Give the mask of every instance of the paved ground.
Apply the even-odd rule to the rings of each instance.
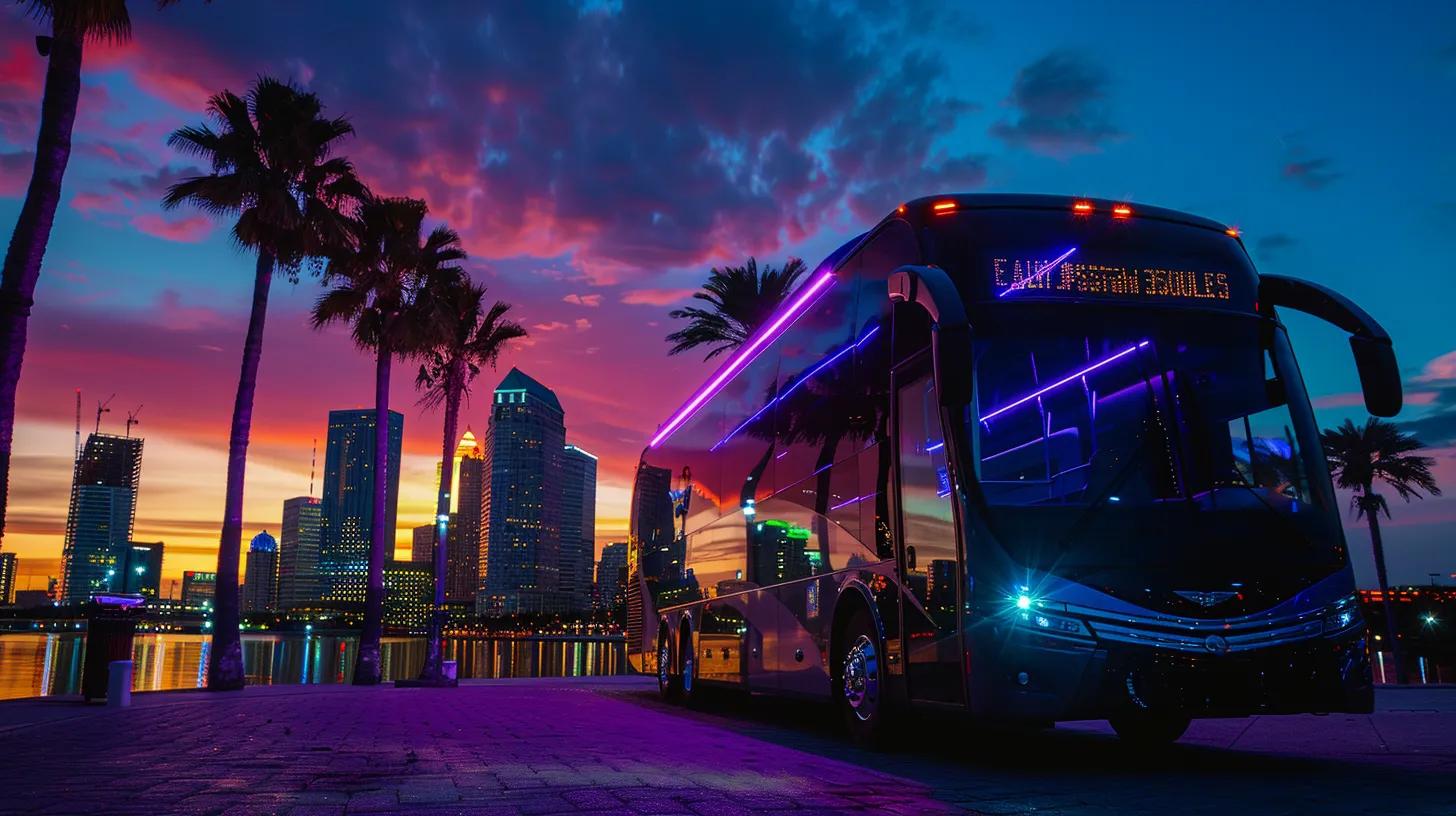
[[[809,705],[723,700],[716,711],[688,711],[657,703],[640,678],[589,681],[496,681],[449,690],[330,687],[253,688],[229,696],[190,692],[138,695],[131,709],[87,708],[71,701],[0,702],[0,813],[330,814],[391,812],[510,814],[594,813],[722,815],[779,812],[1150,814],[1456,814],[1456,689],[1383,691],[1374,716],[1266,718],[1196,723],[1182,744],[1149,757],[1124,751],[1100,724],[1075,724],[1027,737],[978,732],[956,721],[919,722],[912,747],[885,754],[847,748],[822,721],[826,713]]]

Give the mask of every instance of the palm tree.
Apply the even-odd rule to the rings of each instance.
[[[1322,433],[1322,442],[1330,468],[1338,487],[1353,491],[1352,508],[1357,519],[1363,516],[1368,521],[1379,586],[1384,602],[1386,633],[1395,659],[1397,682],[1404,685],[1407,681],[1394,613],[1394,604],[1389,592],[1383,543],[1378,520],[1380,513],[1391,516],[1385,497],[1373,491],[1377,479],[1392,488],[1407,502],[1413,498],[1423,498],[1420,490],[1437,497],[1441,492],[1431,472],[1433,458],[1414,454],[1426,446],[1411,434],[1400,431],[1396,425],[1371,417],[1361,429],[1348,419],[1336,429],[1325,429]]]
[[[256,254],[252,302],[231,426],[224,512],[219,544],[213,640],[208,665],[208,689],[221,690],[241,689],[244,679],[238,616],[238,576],[247,449],[271,280],[279,271],[295,282],[302,267],[349,244],[351,216],[368,193],[347,158],[333,155],[340,140],[354,131],[345,118],[326,119],[317,96],[266,76],[257,80],[245,99],[225,90],[209,99],[208,116],[213,122],[180,128],[169,136],[168,145],[210,163],[210,175],[189,178],[171,186],[161,202],[168,210],[188,203],[214,216],[237,216],[231,234],[237,245]]]
[[[383,568],[387,552],[393,551],[392,530],[387,528],[389,389],[393,358],[418,354],[428,336],[429,315],[421,308],[423,292],[464,276],[456,263],[465,257],[456,232],[439,226],[425,236],[422,230],[428,207],[421,199],[385,198],[365,202],[356,223],[354,248],[331,258],[325,279],[336,285],[321,296],[314,309],[313,322],[316,329],[337,322],[351,323],[354,342],[360,349],[373,351],[376,357],[374,489],[365,612],[353,682],[357,685],[375,685],[382,681],[380,650],[384,597]]]
[[[528,336],[524,326],[505,318],[512,306],[499,301],[485,308],[486,288],[463,280],[426,290],[423,310],[434,326],[415,385],[424,391],[419,403],[428,408],[444,407],[441,470],[433,551],[434,599],[425,664],[419,679],[424,683],[443,683],[441,637],[445,622],[445,588],[450,496],[453,489],[453,457],[456,446],[461,399],[468,396],[472,382],[484,367],[493,367],[509,341]]]
[[[71,138],[78,105],[84,47],[88,41],[121,43],[129,39],[131,28],[125,0],[28,0],[29,12],[38,22],[51,24],[51,34],[37,38],[37,48],[47,65],[32,174],[0,274],[0,542],[4,534],[17,393],[27,339],[28,321],[71,150]],[[158,7],[171,5],[177,0],[158,0]]]
[[[775,313],[808,269],[801,259],[791,258],[780,270],[768,265],[760,272],[754,258],[750,257],[744,266],[711,269],[709,279],[693,297],[710,304],[709,310],[694,306],[671,311],[668,317],[689,320],[687,326],[667,336],[666,340],[674,344],[669,353],[674,355],[704,345],[711,346],[704,360],[739,347]]]

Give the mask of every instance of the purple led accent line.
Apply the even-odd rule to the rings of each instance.
[[[865,495],[849,499],[843,502],[833,505],[827,509],[831,511],[837,510],[873,497],[877,495],[879,491],[876,491]]]
[[[1137,344],[1122,350],[1062,379],[982,416],[979,421],[984,422],[1067,384],[1130,354],[1150,344],[1150,341],[1144,340]]]
[[[1012,285],[998,295],[998,297],[1003,297],[1012,292],[1024,289],[1032,281],[1040,277],[1053,269],[1064,261],[1072,254],[1076,251],[1077,247],[1073,247],[1057,258],[1041,267],[1035,274]]]
[[[834,270],[830,269],[806,286],[789,307],[765,329],[760,332],[747,347],[731,360],[702,388],[670,418],[650,441],[647,447],[655,447],[692,416],[701,405],[720,390],[732,376],[744,367],[795,318],[804,311],[817,295],[835,280]]]
[[[875,325],[857,341],[848,345],[844,348],[822,361],[812,369],[796,380],[789,388],[766,403],[756,412],[715,444],[709,451],[715,451],[726,443],[739,432],[756,420],[766,411],[776,403],[786,398],[804,383],[810,380],[822,370],[843,356],[866,342],[879,331],[879,326]]]

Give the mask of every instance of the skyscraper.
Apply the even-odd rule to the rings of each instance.
[[[482,537],[483,571],[477,609],[482,614],[496,615],[520,612],[559,611],[567,606],[559,585],[562,500],[562,458],[565,446],[564,411],[554,392],[513,367],[493,393],[489,428],[485,436],[484,465],[486,475],[483,503],[484,533]]]
[[[162,542],[133,542],[128,543],[128,551],[121,574],[123,578],[121,588],[124,593],[142,595],[150,601],[159,598],[163,562],[164,546]]]
[[[432,524],[425,524],[412,528],[411,549],[411,561],[417,563],[432,564],[433,547],[436,525]]]
[[[455,513],[450,522],[450,534],[447,545],[446,600],[449,604],[474,607],[480,580],[483,488],[484,476],[484,455],[471,430],[467,428],[457,449],[458,478],[454,492]]]
[[[386,626],[404,629],[414,633],[424,632],[427,626],[434,593],[433,575],[429,564],[412,561],[391,560],[386,561],[383,573],[385,592],[383,621]]]
[[[631,508],[630,529],[639,550],[641,574],[649,580],[675,580],[681,576],[684,559],[677,553],[674,508],[671,488],[672,472],[668,469],[640,463],[637,471]]]
[[[278,542],[265,529],[252,539],[249,547],[243,588],[242,607],[244,611],[257,612],[273,610],[276,606],[278,555]]]
[[[596,578],[594,590],[594,608],[598,610],[612,610],[624,604],[627,575],[627,555],[628,545],[624,542],[608,543],[603,549],[602,555],[596,566]]]
[[[0,552],[0,606],[7,606],[13,602],[17,567],[17,559],[15,553]]]
[[[587,611],[591,608],[595,546],[595,518],[597,457],[574,445],[565,445],[562,459],[562,498],[560,560],[560,580],[562,593],[566,593],[570,611]]]
[[[134,524],[137,489],[139,485],[143,439],[93,433],[88,438],[75,467],[63,553],[63,600],[68,603],[84,601],[95,591],[120,591],[122,584],[115,578],[125,559]]]
[[[329,417],[322,504],[319,561],[320,591],[324,601],[363,601],[367,579],[369,550],[372,532],[372,507],[377,469],[374,443],[375,411],[371,409],[330,411]],[[387,438],[386,535],[392,552],[397,507],[403,415],[390,411]]]
[[[318,568],[321,527],[321,500],[307,495],[284,500],[283,517],[280,533],[278,576],[278,608],[283,611],[295,606],[312,604],[320,599]]]
[[[189,570],[183,572],[181,595],[181,600],[184,606],[194,607],[211,606],[216,594],[216,572],[193,571]]]

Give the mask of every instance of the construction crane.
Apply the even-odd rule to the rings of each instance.
[[[103,413],[108,413],[112,410],[108,407],[115,395],[114,393],[104,401],[98,401],[96,415],[95,432],[99,434],[99,427]]]
[[[126,435],[129,439],[131,430],[134,425],[140,424],[140,420],[137,418],[144,405],[138,405],[134,410],[128,413],[126,423]]]

